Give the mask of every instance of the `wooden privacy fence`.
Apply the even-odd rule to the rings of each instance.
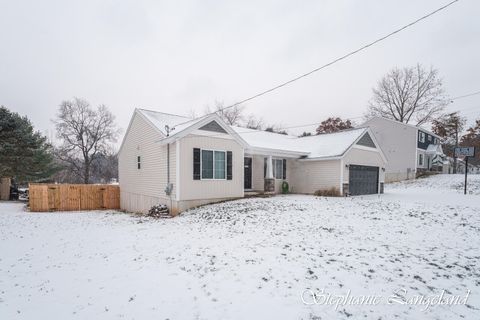
[[[38,212],[49,211],[62,211],[85,210],[116,209],[120,209],[120,191],[119,186],[111,185],[95,185],[73,184],[29,184],[29,201],[30,211]]]
[[[10,196],[10,188],[11,182],[10,178],[7,178],[3,177],[1,178],[0,179],[0,200],[9,200]]]

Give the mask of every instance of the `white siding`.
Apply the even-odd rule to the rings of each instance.
[[[287,170],[287,177],[289,181],[291,192],[296,193],[304,193],[311,194],[318,190],[324,190],[334,187],[340,190],[340,160],[310,161],[302,161],[296,160],[292,162],[290,173]]]
[[[180,201],[191,200],[196,200],[219,199],[243,197],[244,193],[243,169],[244,153],[243,147],[235,140],[231,136],[227,135],[223,138],[194,135],[188,135],[180,140],[180,185]],[[195,148],[215,150],[232,151],[232,172],[233,176],[232,180],[193,180],[193,149]]]
[[[379,118],[372,118],[364,124],[369,126],[387,159],[386,170],[387,178],[387,182],[407,179],[407,173],[411,172],[410,177],[414,177],[414,173],[416,169],[417,132],[416,128],[392,121]]]
[[[146,212],[152,205],[160,203],[171,205],[170,198],[165,194],[164,190],[167,184],[167,147],[159,145],[158,140],[163,136],[155,129],[140,115],[136,112],[119,154],[119,179],[121,194],[121,209],[132,212]],[[174,185],[172,199],[175,199],[176,163],[176,156],[175,143],[170,146],[170,180]],[[141,156],[141,169],[137,169],[137,156]]]
[[[379,182],[385,182],[385,172],[381,168],[385,168],[386,164],[378,151],[372,150],[367,150],[362,148],[358,148],[354,146],[346,154],[343,159],[343,171],[344,169],[343,178],[343,182],[348,184],[349,180],[349,173],[347,165],[361,165],[379,167]]]
[[[264,191],[264,156],[256,155],[250,157],[254,158],[252,160],[252,189],[258,191]]]

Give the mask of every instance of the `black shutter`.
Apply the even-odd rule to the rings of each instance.
[[[232,180],[232,151],[227,151],[227,180]]]
[[[264,179],[266,177],[267,163],[267,158],[264,158]]]
[[[285,181],[286,177],[286,166],[287,162],[286,159],[283,159],[283,178]]]
[[[193,179],[196,180],[200,180],[201,174],[200,176],[201,168],[200,169],[201,162],[201,158],[200,149],[198,148],[194,148],[193,151]]]

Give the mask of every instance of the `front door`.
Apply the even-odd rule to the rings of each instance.
[[[244,189],[248,189],[247,190],[252,188],[252,158],[250,157],[244,157]]]

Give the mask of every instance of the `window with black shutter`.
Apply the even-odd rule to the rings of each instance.
[[[193,179],[196,180],[200,180],[201,176],[200,174],[201,170],[201,156],[200,149],[198,148],[194,148],[193,151]]]
[[[283,178],[285,181],[286,177],[286,161],[287,163],[286,159],[283,159]]]
[[[227,180],[232,180],[233,176],[232,175],[232,151],[227,151]]]
[[[266,178],[267,163],[267,158],[264,158],[264,178]]]

